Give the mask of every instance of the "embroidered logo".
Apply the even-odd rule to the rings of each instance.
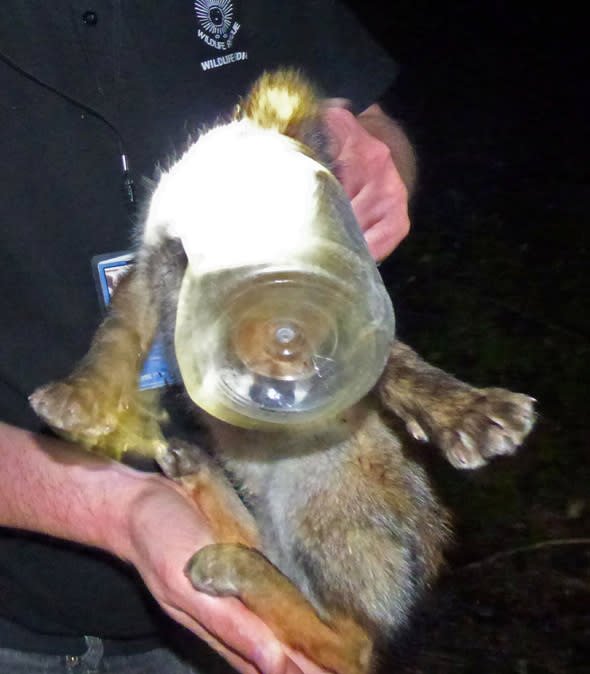
[[[234,20],[234,9],[232,0],[195,0],[194,7],[199,25],[198,36],[209,46],[221,51],[226,51],[231,48],[236,35],[240,29],[240,24]]]

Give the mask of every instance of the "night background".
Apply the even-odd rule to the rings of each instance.
[[[422,448],[436,489],[454,514],[456,534],[445,572],[424,607],[383,668],[388,672],[557,674],[590,672],[590,466],[588,462],[590,321],[587,277],[589,265],[588,212],[590,204],[588,181],[588,36],[580,11],[556,2],[544,10],[532,3],[526,8],[511,3],[427,2],[364,3],[348,0],[351,7],[401,65],[400,77],[388,98],[390,112],[404,124],[419,153],[420,185],[412,206],[412,234],[381,268],[396,308],[399,336],[432,362],[474,384],[500,386],[530,394],[538,400],[538,425],[516,457],[498,459],[478,472],[459,472],[449,467],[433,448]]]

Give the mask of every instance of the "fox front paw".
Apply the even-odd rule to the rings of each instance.
[[[157,456],[165,451],[166,445],[160,429],[164,416],[154,399],[150,398],[149,392],[140,400],[140,395],[125,397],[107,387],[103,388],[87,378],[73,378],[50,383],[36,390],[29,398],[30,403],[37,415],[59,434],[99,454],[118,459],[130,449],[147,456]]]
[[[94,386],[88,384],[83,380],[65,380],[50,383],[37,389],[29,398],[29,402],[38,416],[54,429],[72,437],[86,436],[90,442],[94,438],[111,433],[117,424],[118,412],[118,403],[106,403],[98,397]]]
[[[535,400],[523,394],[513,393],[501,388],[474,389],[467,396],[463,396],[453,424],[441,431],[438,443],[452,465],[461,469],[474,469],[483,465],[494,456],[513,454],[533,427],[535,419],[534,406]]]

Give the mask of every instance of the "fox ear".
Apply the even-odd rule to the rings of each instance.
[[[272,129],[302,142],[307,134],[310,127],[320,124],[319,100],[313,86],[300,72],[290,69],[281,69],[276,71],[264,73],[256,82],[247,96],[235,109],[234,119],[238,120],[246,118],[262,128]]]
[[[322,118],[322,99],[315,88],[307,78],[295,69],[281,69],[265,73],[257,80],[247,96],[234,110],[234,120],[248,119],[262,128],[274,130],[297,141],[303,146],[302,150],[325,164],[329,164],[328,141]]]

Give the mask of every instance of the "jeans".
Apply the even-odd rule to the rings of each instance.
[[[212,661],[202,669],[187,662],[170,650],[161,647],[147,652],[128,655],[115,655],[105,656],[101,639],[94,637],[86,637],[87,651],[81,656],[63,655],[49,655],[23,652],[0,647],[0,674],[228,674],[234,670],[220,661]]]

